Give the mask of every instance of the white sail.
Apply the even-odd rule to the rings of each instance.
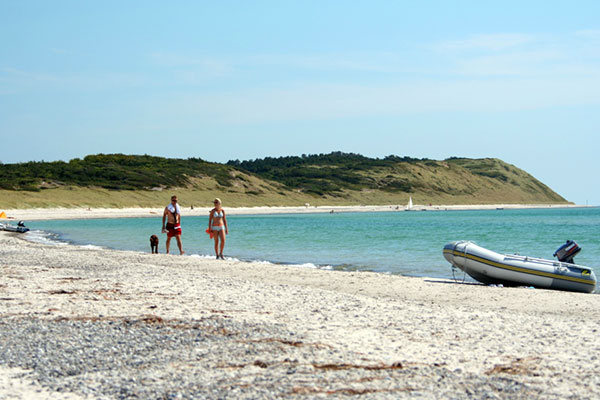
[[[412,197],[409,197],[409,201],[406,207],[407,211],[408,210],[412,209],[413,206]]]

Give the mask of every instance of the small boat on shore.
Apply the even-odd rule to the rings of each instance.
[[[474,279],[485,284],[501,284],[505,286],[532,286],[538,288],[562,290],[589,293],[594,292],[596,285],[596,277],[594,272],[591,268],[574,264],[572,259],[581,249],[574,241],[568,241],[554,253],[558,260],[550,260],[517,255],[503,255],[479,246],[470,241],[454,241],[445,245],[443,251],[444,258],[454,267],[458,268],[466,273]]]
[[[29,228],[25,227],[24,222],[20,221],[17,226],[12,225],[8,224],[0,223],[0,231],[4,231],[20,233],[24,233],[29,231]]]

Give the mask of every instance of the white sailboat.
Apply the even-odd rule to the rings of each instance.
[[[409,201],[406,207],[407,212],[408,211],[412,209],[413,207],[412,197],[409,197]]]

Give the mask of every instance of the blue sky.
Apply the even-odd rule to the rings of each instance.
[[[353,152],[375,157],[390,155],[442,159],[454,156],[499,158],[526,170],[573,203],[600,205],[600,1],[420,1],[188,1],[175,2],[153,1],[0,1],[0,162],[9,163],[36,160],[65,160],[97,153],[147,154],[180,158],[197,157],[216,162],[337,151]]]

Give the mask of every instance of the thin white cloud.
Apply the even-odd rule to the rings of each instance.
[[[482,76],[502,75],[509,76],[537,76],[555,72],[556,66],[564,62],[565,60],[563,55],[555,51],[534,51],[530,52],[518,52],[488,55],[479,57],[464,58],[457,61],[455,72],[462,75],[473,76],[473,77]]]
[[[164,120],[177,121],[186,125],[205,126],[209,125],[226,126],[317,120],[327,120],[363,117],[395,117],[418,113],[447,112],[502,112],[520,110],[531,110],[560,107],[600,105],[600,79],[590,78],[556,80],[552,79],[479,80],[449,81],[437,83],[426,81],[392,85],[367,86],[357,85],[305,85],[271,90],[261,89],[202,94],[184,93],[143,105],[147,115],[161,114]]]
[[[66,90],[103,90],[109,88],[129,87],[149,85],[153,81],[139,74],[118,73],[96,74],[75,74],[65,75],[23,70],[14,68],[4,68],[0,70],[0,82],[3,82],[13,92],[23,89],[45,90],[48,89],[54,90],[58,88]]]
[[[475,50],[494,51],[498,51],[510,49],[534,42],[536,38],[535,36],[526,34],[515,34],[507,33],[505,34],[483,34],[460,40],[454,40],[442,42],[437,44],[436,47],[441,50],[450,51],[470,51]]]
[[[590,29],[586,30],[580,30],[575,32],[575,35],[578,36],[586,38],[596,39],[600,39],[600,30]]]
[[[215,58],[217,57],[197,56],[175,53],[156,52],[149,55],[149,57],[152,63],[161,67],[171,68],[179,70],[184,69],[190,71],[195,71],[196,74],[202,74],[208,76],[225,76],[234,71],[234,64],[225,59]]]
[[[440,64],[444,64],[448,72],[462,76],[483,77],[487,76],[492,77],[504,76],[509,77],[550,76],[561,79],[570,74],[587,74],[596,75],[600,67],[600,43],[596,40],[600,38],[600,31],[581,31],[562,35],[527,35],[517,34],[481,35],[463,40],[439,43],[434,47],[438,52]]]
[[[310,70],[323,71],[334,71],[379,72],[386,73],[401,72],[410,68],[406,58],[403,54],[388,52],[373,52],[369,53],[320,54],[266,54],[249,57],[241,62],[260,66],[285,67]]]
[[[593,49],[599,47],[593,37],[600,31],[583,31],[560,36],[513,33],[483,34],[462,39],[419,46],[415,44],[409,49],[400,49],[396,51],[331,53],[323,54],[279,54],[231,55],[223,57],[192,56],[174,53],[154,53],[151,57],[154,63],[174,69],[176,77],[181,78],[184,83],[203,83],[208,79],[221,77],[240,78],[248,74],[261,77],[266,82],[299,80],[306,76],[310,79],[331,79],[330,75],[319,77],[319,73],[328,74],[332,72],[337,73],[336,79],[386,79],[390,77],[401,79],[441,75],[462,77],[469,74],[474,77],[497,76],[528,76],[560,71],[586,71],[595,70],[595,65],[589,61],[595,58]]]
[[[12,81],[43,82],[48,82],[55,83],[61,80],[60,78],[54,75],[41,72],[34,72],[8,67],[2,69],[3,77],[1,78],[8,82]]]
[[[181,69],[185,68],[202,72],[212,72],[216,75],[227,75],[246,68],[290,68],[300,70],[323,71],[379,72],[386,73],[401,72],[411,68],[406,56],[402,53],[384,52],[325,54],[275,54],[235,55],[219,58],[174,53],[154,52],[149,57],[153,63],[162,67]]]
[[[236,124],[385,115],[439,111],[497,111],[598,104],[600,62],[587,56],[590,39],[573,40],[576,34],[566,35],[559,40],[547,37],[515,34],[481,35],[445,47],[459,49],[497,49],[492,53],[459,51],[448,53],[411,54],[386,52],[334,54],[304,54],[244,55],[221,58],[208,56],[200,57],[158,52],[151,55],[152,67],[166,67],[170,73],[153,69],[120,74],[87,74],[64,76],[7,68],[0,70],[0,81],[10,83],[4,87],[34,89],[101,90],[113,88],[141,87],[169,100],[159,106],[146,105],[144,115],[169,115],[186,120],[197,118],[219,124]],[[172,92],[189,84],[210,82],[208,86],[191,85],[188,93],[173,97]],[[226,77],[226,83],[212,79],[217,76]],[[294,69],[309,70],[306,74]],[[214,92],[208,93],[206,87],[211,87]]]

